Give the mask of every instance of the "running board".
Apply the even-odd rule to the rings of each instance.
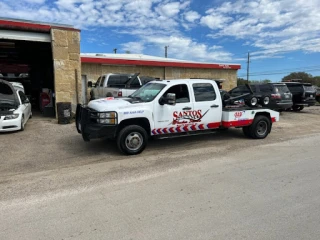
[[[157,139],[161,139],[176,138],[189,136],[206,135],[211,134],[220,130],[222,130],[218,128],[218,129],[203,130],[199,131],[189,132],[178,133],[164,134],[152,136],[153,138]]]

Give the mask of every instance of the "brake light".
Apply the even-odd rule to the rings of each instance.
[[[118,97],[122,97],[122,91],[119,91],[118,93]]]
[[[279,93],[275,94],[271,94],[271,98],[274,99],[281,99],[281,94]]]

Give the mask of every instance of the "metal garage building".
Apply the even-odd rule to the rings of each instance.
[[[80,50],[80,30],[74,28],[68,25],[60,25],[45,23],[7,19],[1,18],[0,23],[0,77],[7,80],[20,82],[24,84],[26,95],[30,96],[33,108],[33,111],[40,110],[44,110],[41,106],[40,96],[43,92],[47,92],[52,99],[52,110],[58,102],[71,102],[74,108],[75,104],[81,101],[81,73]]]
[[[81,61],[82,75],[91,81],[95,82],[100,75],[107,73],[131,73],[140,72],[140,76],[147,76],[162,79],[189,78],[223,79],[224,81],[222,85],[224,89],[228,90],[236,86],[237,75],[237,71],[241,66],[238,64],[204,63],[165,58],[138,54],[97,54],[94,53],[90,54],[81,54]]]

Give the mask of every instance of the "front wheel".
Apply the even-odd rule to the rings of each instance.
[[[117,137],[117,145],[120,151],[124,153],[129,155],[133,155],[141,153],[145,148],[147,144],[148,138],[148,136],[146,130],[140,126],[136,125],[131,125],[123,128],[120,132]]]
[[[271,122],[269,118],[265,116],[261,115],[257,116],[256,116],[252,124],[252,125],[249,126],[247,130],[246,130],[248,135],[252,138],[257,139],[263,139],[266,137],[267,137],[271,130]],[[245,134],[246,136],[246,133]]]
[[[297,111],[296,112],[300,111],[304,109],[304,106],[299,106],[295,105],[292,107],[293,111]]]
[[[24,116],[21,117],[21,122],[20,131],[24,131],[25,128],[24,123]]]

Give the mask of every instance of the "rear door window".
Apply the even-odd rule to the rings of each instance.
[[[303,88],[304,86],[305,91],[310,92],[315,92],[316,91],[312,86],[308,85],[304,85]]]
[[[213,84],[207,83],[195,83],[194,85],[193,83],[193,88],[195,97],[195,101],[197,102],[208,101],[212,101],[216,99],[216,94],[214,89],[212,85]]]
[[[131,82],[130,87],[131,88],[139,88],[140,87],[140,83],[138,78],[137,78]]]
[[[104,86],[106,77],[104,75],[101,80],[100,87],[103,87]]]
[[[277,92],[282,93],[286,93],[290,92],[287,86],[285,85],[274,85],[276,93]]]
[[[121,80],[119,75],[110,75],[109,77],[107,86],[109,87],[113,87],[117,88],[121,87],[121,88],[125,86],[125,84],[121,84]]]

